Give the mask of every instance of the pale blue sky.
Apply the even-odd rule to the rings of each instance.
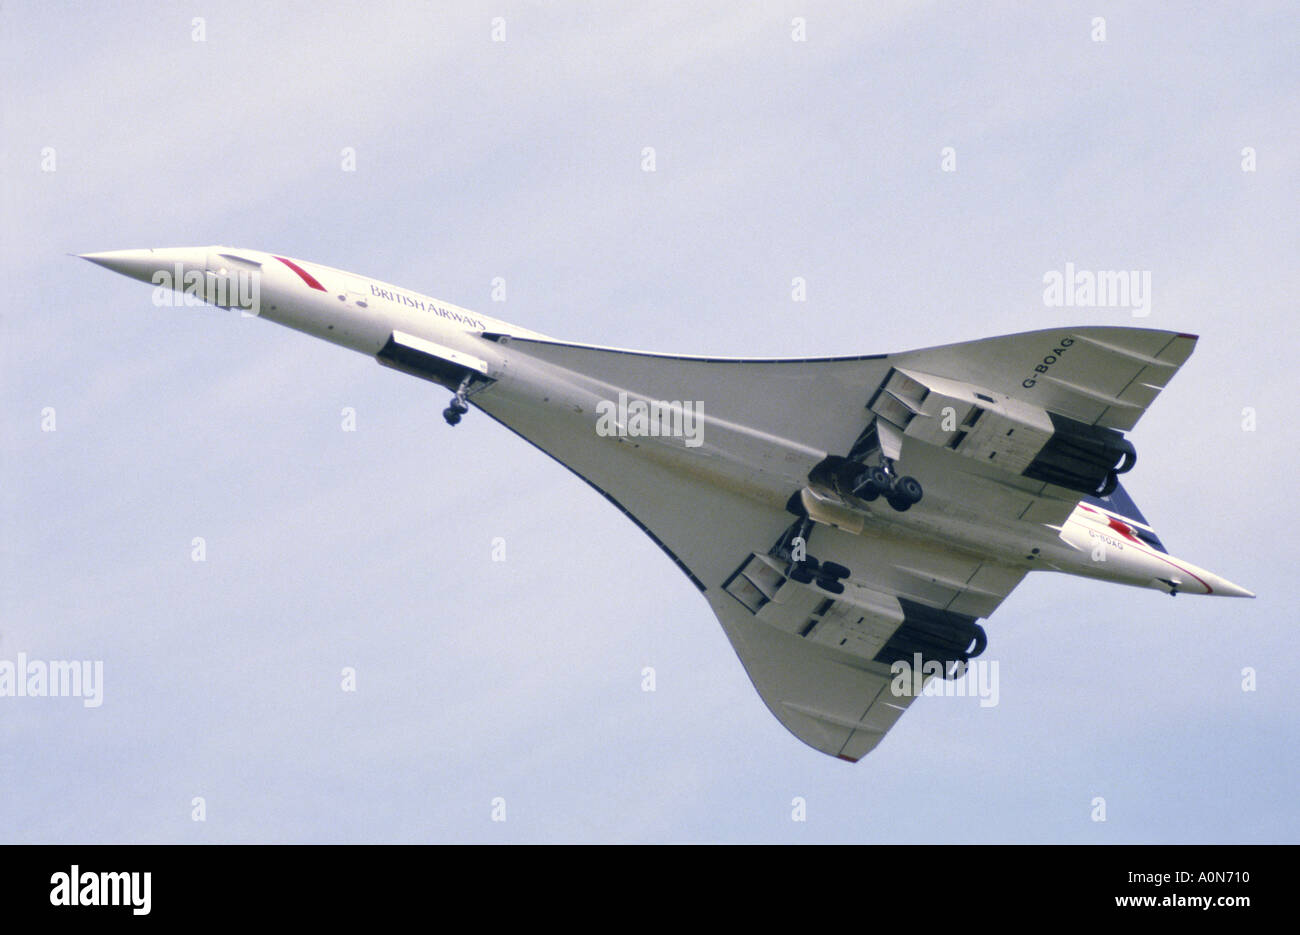
[[[3,448],[0,655],[104,660],[104,704],[0,697],[0,841],[209,841],[1295,841],[1300,838],[1294,499],[1298,105],[1295,4],[1171,5],[763,4],[513,4],[267,5],[208,1],[187,5],[4,4]],[[444,392],[309,337],[214,309],[154,308],[149,289],[65,254],[219,242],[275,251],[374,276],[560,337],[656,350],[762,356],[885,352],[1057,325],[1139,325],[1201,334],[1197,351],[1132,436],[1141,458],[1127,485],[1171,551],[1259,592],[1255,602],[1182,598],[1046,574],[1031,575],[987,624],[1001,704],[922,698],[869,757],[853,767],[803,747],[764,708],[703,599],[651,541],[568,472],[480,415],[447,429]],[[1064,266],[1152,271],[1152,313],[1044,307],[1042,276]],[[790,301],[792,277],[807,277],[808,302]],[[339,690],[342,667],[357,668],[359,691]],[[492,16],[506,18],[506,43],[490,42]],[[206,797],[208,821],[190,821],[192,797]],[[790,41],[794,16],[807,18],[807,43]],[[207,562],[190,561],[192,537],[207,539]],[[806,798],[808,821],[790,821],[792,797]],[[955,147],[957,172],[940,172],[942,147]],[[656,667],[658,691],[639,690],[645,665]],[[1106,797],[1107,822],[1090,821],[1093,797]],[[507,822],[489,820],[493,797],[506,798]],[[639,170],[644,146],[656,148],[657,172]],[[1092,17],[1106,17],[1106,42],[1091,42]],[[345,406],[357,409],[358,431],[339,430]],[[495,276],[506,278],[508,301],[490,302]],[[1245,666],[1258,670],[1258,691],[1240,690]],[[40,431],[42,408],[55,408],[57,432]],[[340,171],[343,148],[356,149],[356,172]],[[1258,171],[1241,171],[1246,146],[1257,150]],[[206,42],[192,42],[193,16],[205,18]],[[489,560],[499,535],[508,560]]]

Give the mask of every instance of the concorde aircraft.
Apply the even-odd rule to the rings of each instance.
[[[1030,570],[1050,570],[1180,594],[1254,597],[1249,591],[1169,553],[1118,480],[1137,460],[1127,433],[1192,352],[1197,336],[1149,329],[1069,326],[897,353],[797,359],[716,358],[615,349],[559,340],[399,287],[310,262],[248,249],[215,246],[86,253],[84,259],[155,286],[154,300],[234,307],[376,358],[379,363],[453,391],[443,418],[454,427],[473,406],[554,458],[599,491],[657,544],[707,599],[758,692],[781,724],[816,750],[854,762],[874,748],[916,697],[917,680],[896,678],[902,667],[917,665],[932,677],[955,677],[988,643],[979,619],[990,616]]]

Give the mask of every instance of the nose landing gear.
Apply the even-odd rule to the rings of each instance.
[[[450,405],[443,410],[443,417],[449,425],[454,426],[458,424],[465,413],[468,412],[468,406],[457,397],[453,397]]]
[[[471,389],[474,378],[474,374],[467,374],[462,380],[448,406],[442,413],[445,420],[450,426],[455,426],[460,422],[463,415],[470,410],[467,401],[471,393]]]

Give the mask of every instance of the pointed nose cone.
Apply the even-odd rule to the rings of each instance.
[[[152,248],[148,249],[122,250],[80,254],[81,258],[128,277],[148,283],[161,284],[155,277],[161,270],[166,272],[163,283],[170,285],[173,279],[178,281],[174,287],[178,289],[185,273],[195,269],[200,275],[206,266],[207,248]]]
[[[1213,584],[1215,594],[1221,596],[1255,598],[1256,594],[1223,578],[1215,576]]]
[[[160,268],[166,268],[170,263],[156,251],[148,248],[138,250],[124,250],[82,254],[80,257],[117,273],[149,283],[153,274]]]
[[[1188,564],[1184,567],[1200,585],[1206,589],[1204,593],[1217,596],[1254,598],[1256,594],[1216,574],[1195,566]]]

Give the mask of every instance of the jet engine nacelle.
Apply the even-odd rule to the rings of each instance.
[[[1131,469],[1137,457],[1132,444],[1117,430],[1087,424],[1016,398],[963,382],[895,367],[867,407],[877,416],[876,428],[887,457],[898,457],[888,449],[900,447],[904,437],[947,448],[961,455],[1008,472],[1092,495],[1105,496],[1115,488],[1117,475]]]

